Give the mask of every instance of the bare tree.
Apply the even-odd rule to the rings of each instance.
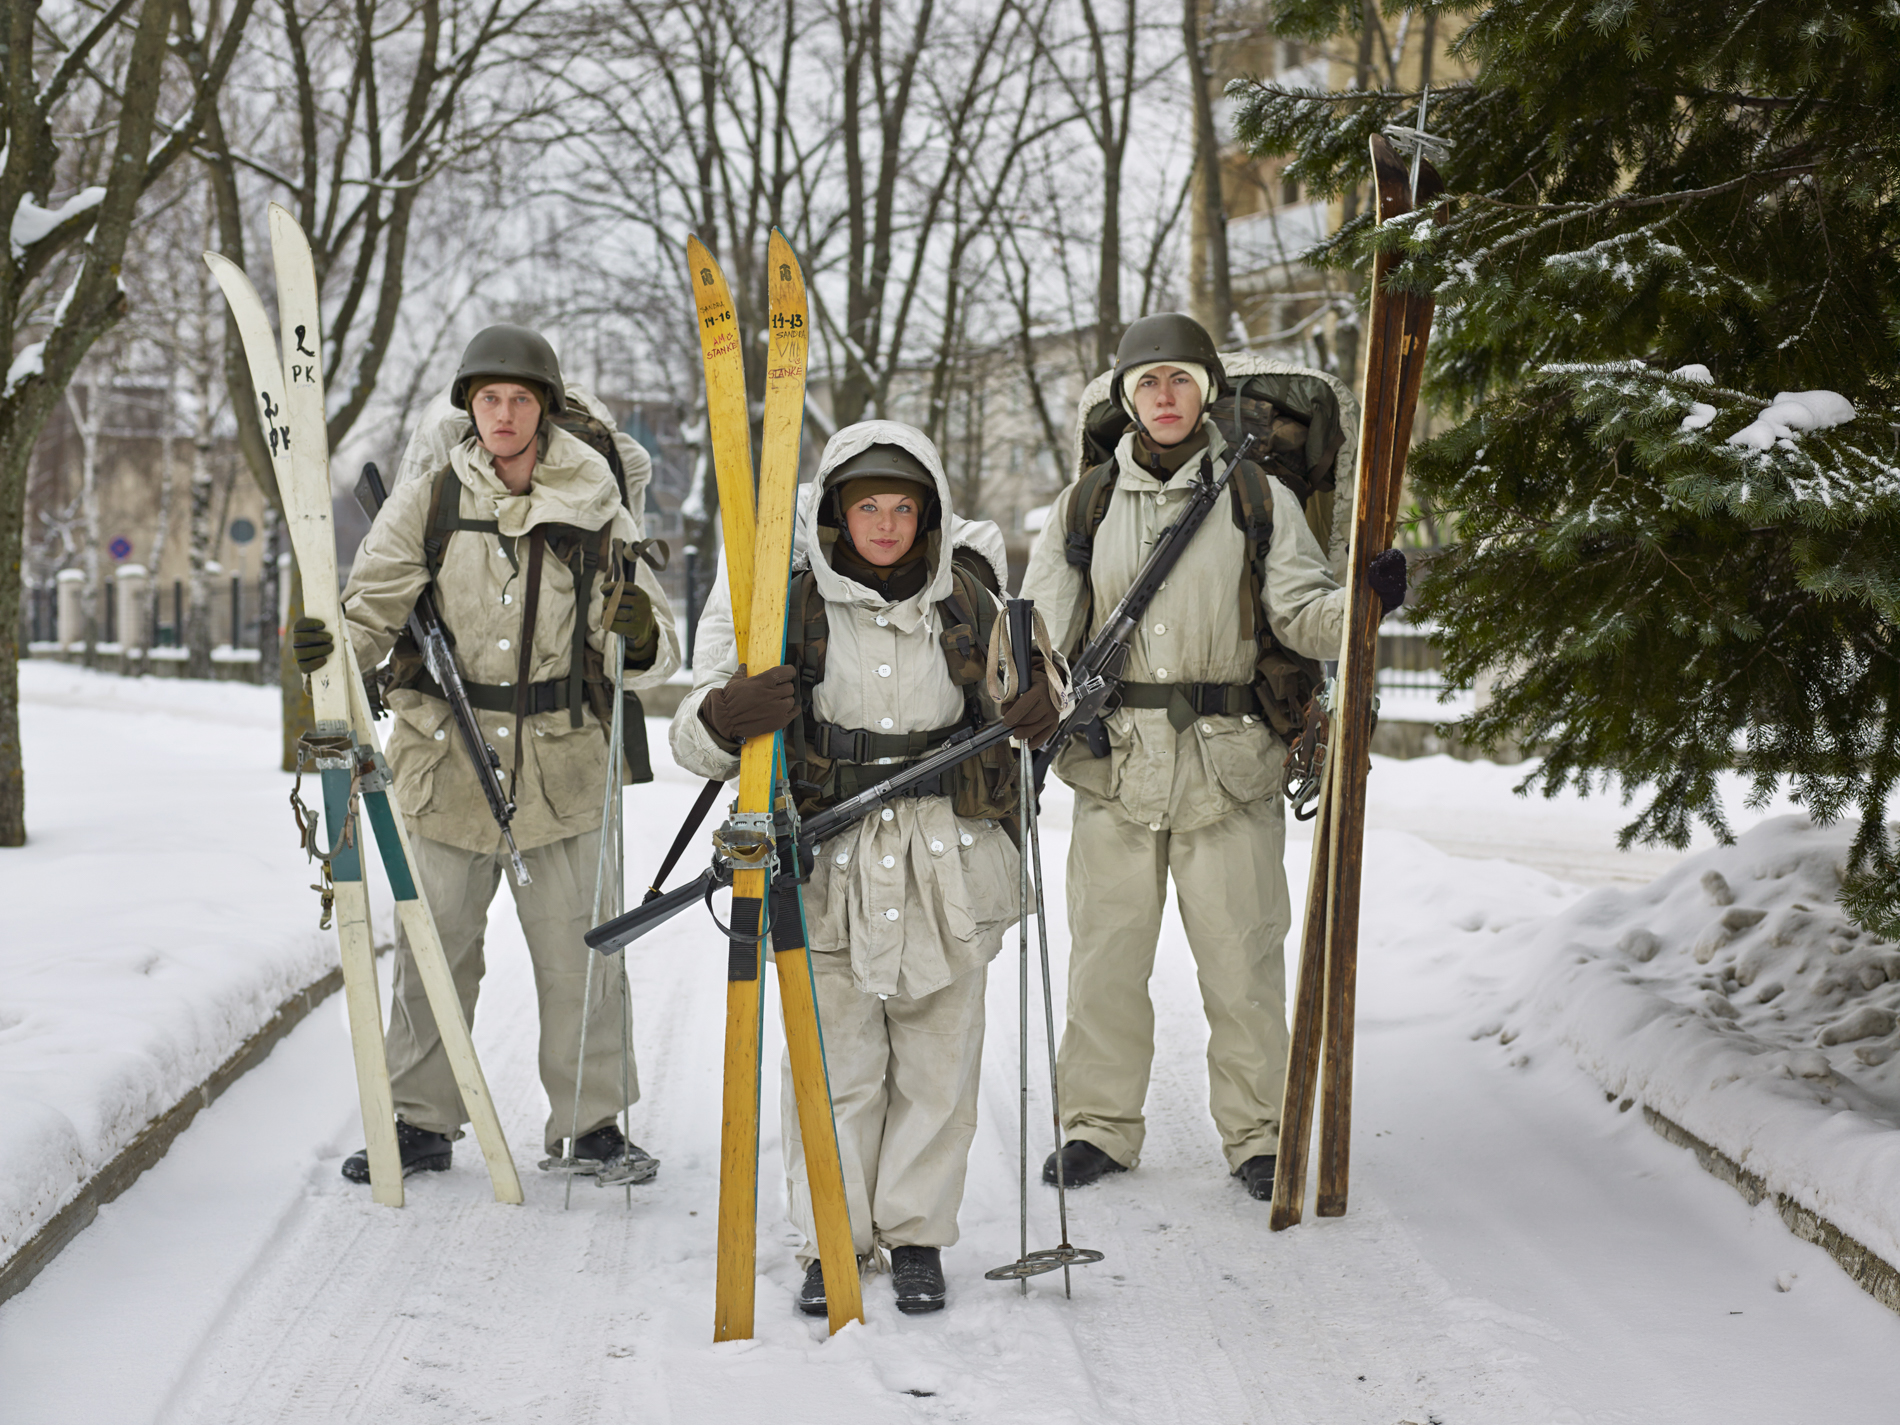
[[[281,0],[272,28],[253,37],[242,79],[208,118],[196,148],[215,202],[217,247],[242,266],[269,199],[285,203],[309,236],[324,305],[323,371],[332,400],[326,430],[332,451],[338,449],[376,399],[403,310],[415,249],[428,240],[417,224],[444,175],[472,178],[488,152],[540,111],[539,93],[522,85],[531,72],[522,59],[537,39],[526,32],[546,0]],[[247,466],[268,499],[273,526],[282,514],[235,325],[223,313],[222,382]],[[284,766],[294,767],[295,745],[313,713],[286,646],[277,667],[284,701]],[[290,617],[301,614],[301,594],[293,572]]]
[[[88,350],[125,312],[120,269],[129,233],[149,189],[189,150],[227,74],[255,0],[231,0],[211,51],[198,63],[168,62],[168,40],[195,24],[193,0],[115,0],[93,7],[8,0],[5,57],[0,59],[0,122],[5,132],[5,161],[0,166],[0,220],[11,232],[13,247],[0,266],[0,323],[9,337],[10,366],[0,390],[0,570],[15,571],[0,579],[0,847],[25,841],[25,794],[18,721],[19,598],[26,472],[39,434]],[[222,9],[214,0],[205,0],[206,15]],[[160,118],[168,99],[176,116]]]
[[[1220,345],[1231,338],[1234,315],[1222,178],[1221,145],[1213,117],[1212,80],[1206,55],[1208,40],[1202,21],[1198,0],[1183,0],[1182,21],[1185,53],[1194,118],[1195,145],[1194,184],[1201,198],[1194,222],[1196,255],[1205,265],[1207,282],[1196,285],[1195,295],[1201,318]]]

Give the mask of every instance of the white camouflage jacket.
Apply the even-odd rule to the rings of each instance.
[[[1078,790],[1116,804],[1124,815],[1155,830],[1190,831],[1209,824],[1241,805],[1277,795],[1286,747],[1259,714],[1197,717],[1183,733],[1175,733],[1165,708],[1121,708],[1106,721],[1111,753],[1097,760],[1080,737],[1072,741],[1055,762],[1056,773]],[[1239,618],[1246,543],[1224,495],[1149,607],[1133,639],[1126,677],[1136,683],[1251,683],[1258,651]],[[1316,660],[1339,657],[1347,592],[1337,585],[1293,493],[1271,478],[1274,512],[1261,605],[1275,635],[1292,650]],[[1162,483],[1134,460],[1132,428],[1117,446],[1117,485],[1095,540],[1090,573],[1097,617],[1112,609],[1134,580],[1160,531],[1175,520],[1188,493],[1185,478]],[[1083,575],[1065,558],[1067,515],[1077,487],[1073,482],[1057,496],[1032,550],[1022,590],[1044,616],[1053,646],[1072,657],[1085,637]],[[1219,430],[1208,421],[1209,453],[1218,467],[1226,447]]]
[[[499,535],[460,530],[447,541],[437,585],[438,605],[465,679],[492,685],[518,679],[528,536],[539,525],[555,523],[596,530],[612,521],[616,539],[639,539],[641,527],[623,503],[605,460],[584,442],[557,429],[525,495],[511,495],[495,473],[491,456],[472,437],[452,447],[448,456],[468,519],[498,521]],[[386,741],[400,803],[420,835],[474,852],[500,851],[501,837],[444,701],[413,690],[395,690],[388,698],[396,718]],[[344,595],[344,617],[361,667],[371,669],[388,653],[428,578],[423,543],[434,485],[432,477],[399,481],[357,553]],[[577,729],[565,710],[525,718],[514,837],[523,850],[598,829],[608,760],[605,733],[590,709]],[[576,612],[573,574],[558,558],[544,559],[529,681],[554,678],[569,669]],[[626,676],[626,687],[636,691],[662,682],[679,664],[679,642],[670,605],[653,571],[641,563],[636,581],[651,597],[660,639],[652,667]],[[514,715],[478,710],[477,719],[508,773],[515,766]],[[595,578],[585,611],[588,644],[603,649],[604,580]]]
[[[794,567],[812,566],[819,594],[826,600],[829,631],[824,676],[813,695],[816,717],[839,725],[899,733],[947,727],[965,715],[964,695],[948,675],[935,605],[951,591],[951,551],[961,545],[989,559],[1001,588],[1007,575],[1001,534],[993,523],[956,518],[937,450],[919,431],[897,422],[871,421],[844,428],[827,443],[817,477],[799,490]],[[946,797],[905,797],[819,848],[816,868],[805,894],[807,933],[814,953],[849,953],[856,983],[865,993],[926,995],[993,958],[1019,907],[1017,850],[997,821],[958,819]],[[826,473],[876,443],[900,446],[920,459],[934,476],[943,515],[932,579],[920,593],[893,604],[819,558],[818,496]],[[696,640],[695,686],[671,723],[671,744],[677,763],[704,777],[728,779],[736,775],[740,758],[723,750],[697,716],[707,692],[729,680],[739,663],[723,571],[701,617]]]

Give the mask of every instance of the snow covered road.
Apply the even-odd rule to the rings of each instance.
[[[74,1421],[654,1421],[1177,1422],[1873,1422],[1893,1419],[1900,1324],[1831,1263],[1615,1106],[1561,1051],[1470,1037],[1504,991],[1492,931],[1572,905],[1579,892],[1522,866],[1447,857],[1405,831],[1372,836],[1362,986],[1352,1208],[1347,1217],[1267,1234],[1265,1212],[1225,1176],[1205,1108],[1204,1025],[1185,939],[1171,914],[1154,980],[1159,1043],[1143,1167],[1072,1197],[1072,1240],[1107,1253],[1062,1301],[1059,1274],[1035,1279],[1028,1299],[980,1274],[1016,1255],[1016,963],[1013,937],[992,971],[985,1090],[960,1243],[946,1253],[952,1302],[940,1317],[900,1318],[881,1279],[867,1282],[867,1324],[832,1340],[789,1305],[796,1279],[780,1205],[774,1066],[766,1084],[758,1340],[709,1345],[722,989],[704,923],[685,915],[635,951],[631,963],[643,1090],[635,1134],[665,1165],[632,1199],[579,1182],[566,1212],[559,1180],[534,1170],[540,1119],[529,970],[508,900],[498,899],[476,1036],[530,1195],[524,1208],[495,1205],[471,1141],[448,1174],[410,1178],[407,1209],[378,1210],[335,1172],[360,1137],[340,1005],[326,1005],[184,1135],[168,1156],[0,1314],[0,1419],[11,1425]],[[1518,807],[1496,797],[1514,771],[1381,762],[1374,797],[1454,809],[1437,826],[1506,840]],[[634,874],[654,861],[695,787],[671,766],[635,798]],[[1045,824],[1052,904],[1059,905],[1066,816],[1054,797]],[[1055,1242],[1053,1193],[1035,1187],[1032,1246]],[[1036,1091],[1031,1144],[1041,1157],[1046,1089]],[[1594,856],[1606,849],[1597,818],[1580,818]],[[1058,972],[1067,941],[1059,912],[1050,925]],[[1305,846],[1296,840],[1288,874],[1302,884]]]

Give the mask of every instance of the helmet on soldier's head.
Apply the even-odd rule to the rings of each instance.
[[[1227,382],[1211,336],[1201,324],[1183,313],[1163,313],[1143,317],[1130,324],[1119,342],[1110,393],[1110,401],[1132,417],[1124,390],[1124,378],[1135,368],[1157,364],[1196,365],[1207,373],[1210,400],[1219,395]]]
[[[467,346],[449,394],[453,405],[467,411],[471,394],[486,380],[512,381],[541,390],[546,414],[565,415],[566,405],[563,380],[556,354],[547,339],[531,329],[511,324],[498,324],[480,331]]]
[[[819,513],[819,523],[844,529],[843,509],[851,499],[871,493],[893,492],[908,487],[917,489],[921,531],[938,528],[938,504],[935,478],[919,457],[897,445],[876,444],[847,458],[824,477],[824,496]]]

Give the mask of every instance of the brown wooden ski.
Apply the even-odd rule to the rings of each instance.
[[[1387,290],[1397,256],[1383,253],[1375,259],[1367,337],[1356,505],[1349,559],[1350,597],[1331,714],[1332,728],[1313,849],[1270,1227],[1279,1231],[1302,1218],[1315,1088],[1320,1096],[1318,1215],[1342,1216],[1347,1199],[1358,925],[1380,605],[1365,577],[1370,560],[1392,545],[1434,300]],[[1387,139],[1377,134],[1370,143],[1381,224],[1413,211],[1408,168]],[[1419,164],[1418,197],[1428,200],[1443,192],[1443,182],[1429,163]]]

